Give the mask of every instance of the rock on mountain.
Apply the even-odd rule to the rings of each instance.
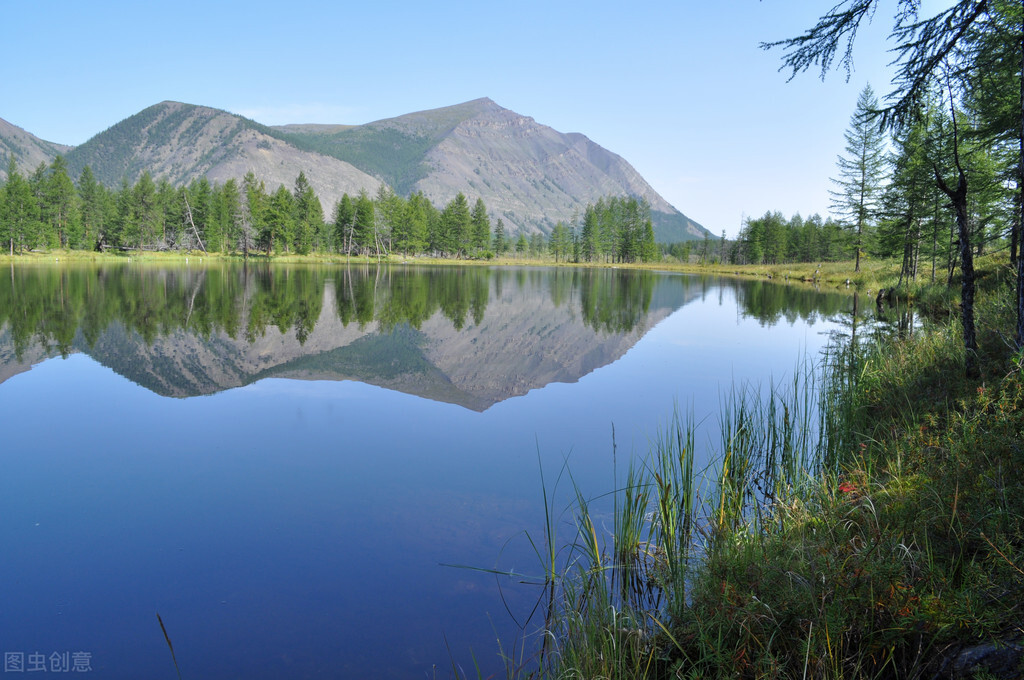
[[[0,182],[6,181],[9,159],[13,157],[20,173],[27,175],[33,172],[41,163],[50,164],[56,156],[68,152],[72,147],[45,141],[0,118]]]
[[[222,183],[232,178],[240,179],[251,169],[271,193],[283,184],[291,189],[300,171],[304,172],[327,212],[344,193],[356,194],[362,189],[374,194],[381,182],[344,161],[297,148],[269,132],[266,128],[245,118],[216,109],[174,102],[162,102],[122,121],[67,153],[68,167],[75,177],[88,164],[99,181],[109,186],[116,186],[124,178],[133,183],[147,170],[154,178],[164,178],[176,185],[186,184],[201,176]]]
[[[558,220],[569,221],[588,204],[610,195],[643,197],[649,201],[658,240],[669,241],[702,238],[707,230],[678,211],[658,194],[627,161],[578,133],[564,134],[484,98],[449,107],[419,112],[357,126],[283,126],[273,129],[297,145],[345,160],[381,178],[402,195],[420,190],[436,204],[445,204],[459,192],[483,198],[493,218],[501,217],[511,231],[548,232]]]

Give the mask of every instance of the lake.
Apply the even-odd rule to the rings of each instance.
[[[575,483],[596,497],[612,489],[631,455],[643,453],[678,408],[692,413],[711,437],[719,401],[734,383],[786,381],[802,357],[817,357],[832,333],[846,329],[855,299],[847,292],[705,276],[604,269],[205,264],[195,258],[179,264],[17,265],[0,275],[0,544],[0,647],[7,663],[86,670],[101,678],[177,677],[158,612],[185,678],[449,678],[453,662],[472,674],[474,658],[485,675],[502,669],[496,639],[511,643],[540,593],[538,587],[452,564],[533,574],[541,571],[524,532],[537,536],[544,519],[541,469],[550,488],[566,462]],[[567,506],[570,490],[564,476],[556,492],[558,513]]]

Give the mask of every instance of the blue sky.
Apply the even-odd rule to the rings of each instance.
[[[44,1],[6,3],[0,34],[0,117],[47,140],[75,145],[159,100],[175,100],[225,109],[267,124],[320,122],[356,124],[483,97],[563,132],[580,132],[629,161],[672,204],[716,233],[737,234],[744,216],[758,216],[768,210],[827,214],[830,183],[858,93],[868,81],[881,96],[890,89],[886,35],[893,19],[891,8],[884,2],[872,24],[861,31],[852,78],[835,72],[824,83],[812,72],[790,81],[778,70],[779,52],[763,52],[757,44],[798,34],[835,3],[785,0],[661,1],[641,3],[524,1],[512,3],[340,2],[78,2]]]

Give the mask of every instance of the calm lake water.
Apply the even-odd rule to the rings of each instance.
[[[550,484],[567,458],[576,483],[596,496],[614,488],[613,425],[619,472],[632,452],[642,453],[670,419],[675,403],[712,427],[720,399],[733,382],[785,380],[803,356],[815,357],[853,310],[852,295],[761,282],[597,269],[203,266],[191,265],[15,266],[0,276],[0,625],[0,651],[31,664],[87,664],[96,678],[171,678],[177,676],[156,615],[161,614],[184,678],[449,678],[452,661],[471,671],[474,657],[485,675],[501,668],[496,639],[512,642],[519,631],[511,615],[524,617],[539,595],[538,588],[447,564],[540,573],[524,531],[539,535],[543,517],[540,465]]]

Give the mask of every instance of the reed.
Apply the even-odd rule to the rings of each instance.
[[[182,678],[181,672],[177,662],[176,657],[171,640],[161,617],[157,611],[156,616],[166,643],[169,649],[174,667],[178,676],[179,680]]]
[[[982,383],[966,380],[956,324],[913,337],[870,338],[858,346],[837,346],[817,363],[800,365],[786,385],[738,386],[724,396],[714,438],[679,408],[645,455],[630,462],[613,493],[613,521],[607,529],[591,515],[594,500],[574,484],[573,536],[548,553],[560,557],[546,584],[545,653],[514,676],[541,678],[898,678],[931,676],[951,660],[951,650],[978,640],[1011,641],[1024,599],[1024,492],[1014,471],[1024,466],[1024,377],[997,341],[1012,318],[1001,301],[982,298],[980,305],[985,344]],[[713,451],[706,466],[700,467],[706,438]]]
[[[644,678],[660,676],[684,650],[673,629],[693,613],[693,594],[700,572],[715,555],[727,553],[783,518],[772,509],[802,487],[814,459],[816,391],[803,384],[816,378],[813,369],[804,368],[789,390],[773,385],[764,391],[748,387],[735,390],[724,399],[720,424],[722,455],[702,471],[695,468],[700,452],[697,422],[676,410],[667,428],[656,439],[647,457],[632,460],[612,496],[613,520],[610,532],[593,519],[591,499],[573,482],[573,535],[558,547],[554,542],[557,521],[552,516],[554,489],[544,488],[545,539],[529,539],[542,564],[546,598],[543,644],[532,676]]]

